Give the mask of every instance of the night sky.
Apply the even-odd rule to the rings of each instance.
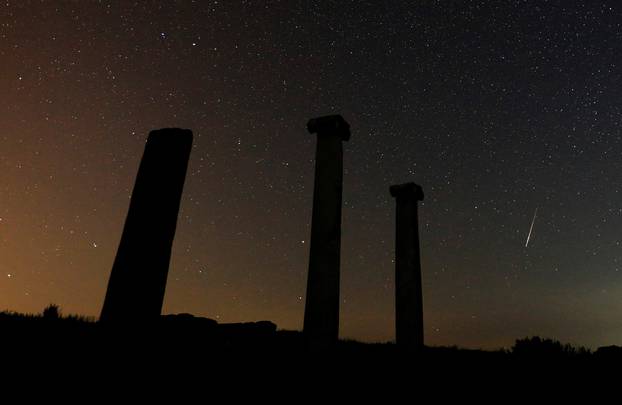
[[[272,320],[281,328],[301,330],[305,303],[316,138],[305,127],[310,117],[339,113],[351,124],[352,137],[344,146],[344,182],[340,336],[368,341],[394,340],[394,202],[388,186],[412,180],[423,187],[426,198],[419,209],[426,344],[489,348],[510,347],[515,339],[535,334],[590,347],[622,343],[622,141],[620,124],[622,116],[622,7],[618,2],[540,1],[218,1],[211,2],[3,1],[0,10],[0,309],[37,313],[53,301],[65,312],[98,317],[148,131],[163,127],[191,128],[195,136],[178,222],[163,313],[187,312],[225,322]]]

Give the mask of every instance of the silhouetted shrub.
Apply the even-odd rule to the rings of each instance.
[[[595,353],[596,358],[601,359],[607,359],[619,361],[622,359],[622,347],[614,345],[599,347]]]
[[[590,350],[583,347],[575,348],[569,344],[563,344],[558,341],[550,339],[543,339],[538,336],[516,340],[515,344],[512,348],[512,354],[520,356],[539,357],[541,358],[579,356],[583,356],[591,354]]]
[[[60,318],[60,309],[58,305],[54,304],[49,304],[43,311],[42,316],[43,314],[43,318],[48,319],[56,319]]]

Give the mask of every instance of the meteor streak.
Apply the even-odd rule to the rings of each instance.
[[[535,222],[536,214],[537,216],[538,207],[536,207],[529,231],[525,245],[525,247],[528,247],[528,243],[529,243],[533,228]]]

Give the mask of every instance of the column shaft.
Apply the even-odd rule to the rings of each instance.
[[[100,320],[105,321],[142,321],[159,317],[164,297],[169,264],[179,208],[192,142],[192,131],[174,128],[160,129],[151,132],[147,141],[136,179],[124,228],[111,273]]]
[[[309,132],[317,132],[317,141],[315,175],[308,278],[303,332],[308,342],[312,347],[321,348],[330,346],[337,342],[339,325],[340,255],[343,166],[343,150],[342,141],[349,139],[349,126],[339,115],[311,120],[309,124]]]
[[[396,234],[395,257],[395,275],[396,289],[395,293],[396,317],[396,344],[401,348],[409,350],[417,350],[423,347],[424,339],[423,316],[423,303],[421,277],[420,252],[418,229],[418,201],[423,198],[423,194],[418,186],[411,184],[396,187],[402,187],[402,189],[392,188],[392,193],[396,199]]]

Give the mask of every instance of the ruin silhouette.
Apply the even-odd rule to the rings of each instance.
[[[349,125],[339,114],[312,119],[307,123],[308,132],[317,134],[315,173],[309,264],[303,333],[310,348],[325,348],[333,345],[338,341],[339,321],[340,257],[342,193],[343,173],[343,153],[342,142],[350,139]]]
[[[193,137],[192,130],[177,128],[167,128],[150,131],[138,172],[123,232],[111,273],[100,319],[102,321],[142,321],[156,319],[160,316],[165,290],[172,246],[180,203]]]
[[[418,202],[422,201],[424,197],[422,188],[413,182],[399,185],[390,186],[390,193],[396,200],[395,280],[396,284],[395,293],[396,344],[401,349],[409,351],[417,351],[422,349],[424,344],[423,307],[419,240],[418,229]]]
[[[138,172],[125,225],[110,277],[99,323],[86,317],[61,315],[58,305],[50,304],[39,317],[0,310],[0,321],[5,347],[21,347],[21,354],[28,350],[43,358],[56,350],[64,356],[68,353],[78,359],[84,359],[83,353],[96,347],[102,349],[100,357],[116,356],[116,362],[141,350],[148,359],[157,352],[179,359],[180,347],[187,362],[199,358],[202,365],[225,353],[225,358],[236,352],[241,355],[266,354],[273,359],[291,359],[311,348],[311,356],[304,359],[315,360],[315,349],[336,348],[343,356],[331,357],[337,361],[363,359],[362,363],[346,361],[352,371],[365,362],[370,370],[387,370],[393,360],[403,365],[415,358],[431,365],[458,359],[474,363],[487,362],[485,366],[509,364],[508,359],[586,360],[618,362],[622,357],[622,348],[617,346],[600,347],[596,352],[536,336],[518,340],[510,352],[504,349],[492,352],[446,347],[424,347],[423,301],[418,224],[418,202],[424,199],[422,187],[412,182],[390,186],[389,191],[396,201],[395,256],[395,318],[396,344],[370,344],[353,341],[338,341],[339,313],[341,213],[343,177],[343,142],[350,139],[349,125],[339,114],[312,119],[308,123],[308,132],[317,134],[315,178],[308,279],[303,332],[278,330],[276,324],[268,321],[221,324],[214,320],[189,314],[161,315],[172,245],[193,138],[192,130],[168,128],[150,131]],[[127,328],[98,327],[100,323],[144,326],[146,321],[157,321],[125,334]],[[330,358],[319,355],[320,362]]]

